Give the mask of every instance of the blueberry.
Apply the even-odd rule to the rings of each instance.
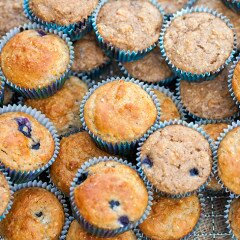
[[[40,36],[44,36],[47,35],[45,31],[40,29],[38,30],[37,31]]]
[[[148,156],[144,158],[141,163],[147,165],[149,166],[147,167],[152,167],[153,165],[153,164],[149,157]]]
[[[18,130],[26,136],[26,137],[31,138],[31,132],[32,130],[30,121],[26,118],[22,117],[18,117],[20,118],[15,118],[15,119],[17,122],[18,126]]]
[[[40,218],[43,214],[41,211],[34,214],[36,215],[36,216]]]
[[[40,143],[38,142],[36,143],[35,143],[30,147],[34,150],[39,150],[40,146]]]
[[[199,174],[199,170],[195,168],[193,168],[189,170],[190,175],[193,176],[198,176]]]
[[[20,32],[23,32],[24,30],[23,26],[22,28],[21,26],[19,29]]]
[[[122,216],[120,217],[119,217],[118,221],[124,226],[122,227],[126,227],[129,223],[130,222],[128,217],[126,216]]]
[[[114,207],[116,207],[120,206],[120,202],[115,200],[111,200],[112,201],[109,201],[110,206],[113,210]]]
[[[88,176],[88,172],[83,172],[79,177],[76,183],[78,185],[85,181],[86,180]]]

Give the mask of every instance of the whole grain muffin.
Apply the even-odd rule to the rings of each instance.
[[[178,11],[185,7],[186,5],[189,1],[190,0],[157,0],[157,1],[162,7],[165,12],[165,13],[170,14]]]
[[[0,171],[0,203],[1,201],[0,208],[0,218],[3,215],[8,206],[11,196],[11,192],[9,184],[4,174]]]
[[[230,224],[231,230],[232,228],[233,233],[237,239],[240,239],[240,199],[238,198],[239,199],[234,199],[231,203],[228,217]]]
[[[70,59],[70,55],[68,46],[63,39],[56,35],[47,33],[42,30],[26,30],[17,34],[10,39],[3,48],[1,54],[1,68],[6,78],[12,83],[19,87],[31,89],[41,88],[50,85],[62,76],[67,69]]]
[[[150,214],[146,220],[139,226],[141,231],[148,237],[154,240],[175,240],[180,239],[189,234],[194,228],[199,220],[201,211],[201,207],[199,199],[196,195],[192,195],[192,196],[184,198],[178,199],[167,198],[161,197],[156,197],[153,203],[152,210]]]
[[[104,53],[100,47],[97,44],[96,38],[92,32],[81,39],[75,42],[74,45],[75,58],[73,63],[72,70],[78,72],[87,72],[101,66],[109,61],[109,59]]]
[[[143,143],[140,154],[141,165],[143,170],[152,184],[160,191],[170,194],[182,194],[196,190],[207,181],[208,177],[210,176],[212,164],[212,154],[209,142],[197,131],[191,128],[181,125],[171,125],[160,129],[150,135],[148,139]]]
[[[77,129],[81,127],[81,122],[79,118],[81,101],[88,90],[87,84],[82,80],[75,76],[71,76],[65,83],[62,89],[61,89],[54,95],[44,99],[26,99],[25,104],[30,106],[39,110],[47,116],[54,124],[59,134],[61,135],[73,130]]]
[[[29,171],[38,169],[42,167],[48,163],[52,157],[55,149],[55,144],[52,136],[48,129],[42,125],[34,118],[32,116],[22,112],[8,112],[0,115],[0,123],[1,127],[0,136],[0,158],[5,167],[18,171]]]
[[[29,0],[31,9],[36,16],[42,20],[49,23],[55,23],[59,25],[64,25],[68,26],[68,25],[80,22],[84,21],[83,20],[88,18],[94,10],[98,4],[98,0],[83,0],[79,1],[73,0]]]
[[[204,74],[207,72],[216,72],[225,62],[230,56],[234,47],[234,32],[224,21],[210,13],[202,12],[193,12],[175,18],[167,29],[164,36],[164,48],[167,56],[175,67],[176,67],[183,71],[189,72],[193,74]]]
[[[36,187],[32,187],[19,190],[14,193],[14,199],[12,207],[9,213],[6,217],[0,224],[0,233],[5,239],[18,240],[26,240],[26,236],[31,236],[31,239],[38,240],[49,239],[54,240],[58,240],[63,227],[65,219],[63,207],[57,198],[54,194],[44,189]]]
[[[233,73],[232,83],[232,87],[234,94],[239,102],[240,100],[240,61],[239,61],[236,66]]]
[[[113,143],[128,142],[138,139],[153,125],[157,118],[157,109],[150,95],[138,85],[134,83],[122,80],[114,80],[116,81],[109,82],[101,86],[95,90],[86,102],[84,109],[84,119],[89,130],[96,136],[98,136],[105,141]]]
[[[64,194],[68,196],[70,191],[71,182],[72,182],[77,172],[81,165],[93,157],[108,156],[107,153],[97,148],[97,147],[87,132],[80,132],[63,138],[60,142],[60,150],[58,156],[56,160],[53,164],[50,169],[50,175],[53,182]]]
[[[144,183],[135,170],[123,164],[110,160],[105,162],[101,162],[89,167],[84,175],[82,174],[79,180],[81,183],[75,187],[73,194],[74,194],[74,201],[80,213],[86,221],[98,228],[114,230],[119,228],[126,227],[131,223],[137,222],[143,215],[148,205],[148,193]]]
[[[240,160],[239,162],[240,157],[239,153],[240,151],[239,147],[240,135],[240,127],[237,127],[227,133],[220,143],[217,153],[218,159],[218,174],[222,181],[225,186],[233,192],[237,194],[240,194]]]
[[[183,104],[190,113],[200,118],[213,119],[217,119],[215,120],[231,117],[238,112],[238,108],[231,96],[228,87],[228,68],[225,68],[214,80],[208,81],[200,80],[202,81],[196,82],[180,81],[180,96]]]
[[[110,0],[101,8],[97,17],[97,26],[99,34],[103,37],[104,41],[111,43],[113,46],[123,50],[136,51],[144,50],[157,42],[160,35],[161,27],[163,20],[163,18],[158,8],[153,5],[150,1],[140,0]]]
[[[106,240],[106,238],[103,238],[97,237],[90,234],[83,229],[79,223],[75,220],[71,222],[71,224],[68,232],[66,238],[66,240],[77,240],[81,239],[92,240]],[[129,231],[112,238],[107,238],[109,240],[136,240],[136,236],[135,235],[132,231]]]

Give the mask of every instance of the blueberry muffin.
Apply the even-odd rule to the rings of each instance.
[[[10,201],[11,195],[11,190],[8,182],[4,174],[0,170],[0,203],[1,201],[0,210],[0,218],[3,215],[7,208]]]
[[[151,134],[141,147],[140,156],[141,165],[144,172],[152,184],[160,191],[170,194],[183,194],[196,190],[206,182],[211,173],[212,163],[212,153],[209,142],[198,131],[186,126],[173,124],[160,129]]]
[[[232,201],[231,204],[228,217],[230,224],[231,230],[232,228],[233,233],[237,239],[240,239],[240,207],[240,199],[237,198]]]
[[[22,112],[8,112],[0,115],[0,124],[2,129],[5,129],[0,132],[0,157],[1,161],[6,168],[10,168],[11,170],[22,171],[30,171],[38,169],[42,167],[48,163],[52,157],[55,149],[55,144],[51,133],[32,116]]]
[[[44,99],[29,99],[25,101],[25,104],[39,110],[47,116],[54,124],[59,134],[62,135],[72,130],[77,129],[81,127],[81,123],[79,118],[81,101],[88,90],[87,84],[82,80],[74,76],[70,76],[68,80],[65,83],[62,89],[61,89],[54,95]]]
[[[93,157],[108,156],[107,153],[97,148],[97,147],[87,132],[81,132],[62,138],[60,142],[60,150],[57,158],[53,164],[50,169],[50,175],[53,182],[65,195],[69,195],[71,183],[81,165]]]
[[[178,199],[167,198],[161,197],[156,197],[153,203],[152,210],[150,214],[146,220],[139,226],[141,231],[148,237],[153,240],[175,240],[183,238],[191,232],[199,221],[201,211],[201,207],[199,199],[196,195],[192,195],[192,196],[184,198]]]
[[[51,85],[64,74],[68,67],[70,60],[70,52],[67,43],[57,35],[47,33],[42,30],[25,30],[25,31],[18,33],[14,36],[6,43],[1,52],[1,66],[4,76],[12,83],[19,87],[30,89],[37,89]]]
[[[239,102],[240,102],[240,60],[236,65],[236,66],[233,73],[232,82],[232,87],[234,94]]]
[[[188,4],[189,0],[157,0],[157,1],[162,7],[165,12],[165,13],[170,14],[174,13],[180,10],[186,6]]]
[[[0,224],[0,233],[5,239],[18,240],[25,240],[27,236],[31,236],[31,238],[35,240],[39,240],[48,239],[55,240],[59,239],[60,234],[64,225],[65,218],[63,206],[61,204],[54,194],[44,189],[35,187],[32,187],[19,190],[14,193],[14,199],[12,207],[9,213],[6,217]]]

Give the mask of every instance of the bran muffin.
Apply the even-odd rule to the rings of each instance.
[[[93,157],[108,156],[107,153],[97,148],[97,147],[87,132],[81,132],[62,138],[60,142],[60,150],[58,156],[53,164],[50,169],[50,173],[51,179],[56,186],[67,196],[69,196],[70,189],[71,183],[76,175],[77,171],[81,166],[84,163]]]
[[[136,61],[122,63],[123,66],[131,77],[150,83],[154,83],[158,82],[160,83],[169,78],[173,76],[172,72],[165,61],[161,56],[159,48],[155,48],[154,50],[150,52],[145,56],[141,59]]]
[[[140,220],[146,211],[148,204],[148,191],[143,181],[135,170],[126,165],[113,160],[107,160],[109,161],[97,163],[89,167],[79,176],[78,180],[79,182],[72,191],[74,198],[73,200],[82,217],[95,228],[109,230],[114,230],[125,227],[130,227],[129,225]]]
[[[186,126],[173,124],[159,129],[149,136],[147,140],[143,144],[140,151],[140,159],[142,168],[149,180],[159,191],[174,195],[183,194],[194,191],[201,187],[207,180],[211,173],[212,163],[212,153],[210,145],[207,139],[200,133],[196,130]]]
[[[49,23],[55,23],[55,24],[68,26],[68,25],[80,22],[82,22],[90,16],[96,7],[98,3],[98,0],[80,0],[82,1],[70,0],[29,0],[29,4],[30,8],[35,15],[42,20]]]
[[[231,230],[232,228],[233,233],[237,239],[240,239],[240,199],[238,198],[232,201],[230,206],[228,218],[230,224]]]
[[[70,60],[70,52],[67,43],[57,35],[48,33],[40,29],[41,30],[26,30],[15,35],[9,40],[2,49],[1,56],[1,66],[4,76],[12,83],[19,87],[30,89],[37,89],[51,85],[65,73],[68,68]]]
[[[202,80],[197,82],[190,82],[183,80],[180,81],[180,91],[179,95],[183,104],[189,113],[194,115],[199,118],[212,119],[218,120],[231,117],[238,112],[238,108],[231,96],[231,95],[228,89],[228,68],[225,68],[216,78],[210,81],[206,81]]]
[[[145,49],[151,46],[157,42],[160,35],[161,27],[163,20],[161,13],[156,6],[153,5],[150,1],[140,0],[110,0],[103,5],[98,14],[96,21],[98,32],[100,36],[104,39],[104,41],[109,43],[115,47],[127,51],[140,51]]]
[[[7,239],[16,240],[25,240],[27,236],[31,236],[31,238],[35,240],[39,240],[48,239],[55,240],[59,239],[60,234],[64,225],[65,218],[63,206],[62,205],[54,194],[42,188],[34,187],[30,187],[19,190],[14,193],[14,198],[12,207],[9,213],[6,217],[0,224],[0,235]]]
[[[92,240],[106,240],[106,238],[103,238],[97,237],[92,235],[84,230],[80,224],[75,220],[73,220],[71,224],[68,232],[66,238],[66,240],[77,240],[81,239]],[[127,232],[121,234],[115,237],[111,238],[107,238],[109,240],[136,240],[136,238],[135,234],[131,231],[127,231]]]
[[[199,220],[201,212],[201,207],[199,198],[195,195],[193,195],[188,197],[179,199],[166,198],[162,197],[156,197],[153,203],[152,210],[150,214],[146,220],[139,226],[140,229],[145,235],[153,240],[175,240],[180,239],[191,233]]]
[[[8,182],[5,176],[1,170],[0,172],[0,203],[1,201],[0,210],[0,221],[1,219],[1,215],[2,217],[7,208],[9,204],[11,197],[11,190]]]
[[[180,10],[186,6],[188,4],[189,0],[157,0],[157,1],[162,7],[165,12],[165,13],[170,14],[174,13]]]
[[[82,80],[75,76],[71,76],[66,81],[62,89],[61,89],[55,94],[47,98],[43,99],[27,99],[25,102],[26,105],[30,106],[39,110],[47,116],[54,124],[59,134],[62,135],[72,130],[79,129],[81,126],[81,122],[79,118],[81,101],[88,90],[88,86],[85,81]]]
[[[237,63],[233,73],[232,82],[232,87],[234,94],[235,95],[237,100],[238,100],[239,103],[240,101],[240,61],[237,62],[239,63]]]
[[[35,118],[28,114],[21,112],[8,112],[0,115],[0,122],[1,128],[5,130],[0,132],[0,155],[1,163],[7,168],[18,171],[30,171],[38,169],[42,167],[48,163],[51,159],[54,153],[55,147],[54,139],[48,129],[39,123]]]

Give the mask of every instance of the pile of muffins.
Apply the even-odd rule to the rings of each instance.
[[[167,240],[191,238],[198,227],[204,220],[205,204],[204,197],[207,193],[216,194],[220,192],[230,197],[224,212],[231,239],[240,239],[240,113],[240,14],[240,0],[72,0],[0,0],[0,148],[0,236],[7,240],[54,240],[58,239],[75,240],[109,239],[114,240],[134,240],[138,239]],[[108,70],[115,66],[114,72]]]

